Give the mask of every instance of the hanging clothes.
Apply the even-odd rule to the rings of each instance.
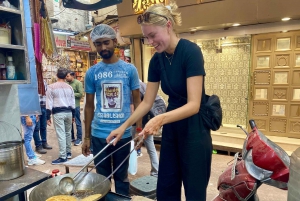
[[[49,26],[47,18],[45,19],[43,18],[41,19],[42,23],[42,33],[44,37],[44,42],[42,42],[42,49],[44,53],[45,53],[47,57],[51,57],[53,53],[53,48],[52,43]]]

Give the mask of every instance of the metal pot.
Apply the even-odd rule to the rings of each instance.
[[[94,194],[102,194],[102,198],[103,197],[109,192],[111,188],[111,184],[109,180],[104,181],[106,177],[102,175],[95,173],[91,173],[87,174],[84,178],[82,177],[86,174],[84,173],[80,173],[79,177],[75,181],[76,186],[76,190],[74,191],[88,191],[92,190]],[[68,173],[70,174],[66,174],[55,177],[45,181],[34,188],[31,192],[29,196],[29,201],[44,201],[53,196],[57,195],[61,195],[61,194],[58,188],[60,180],[64,177],[74,177],[76,173]],[[80,178],[83,178],[81,182]]]
[[[4,142],[0,143],[0,180],[9,180],[14,179],[23,175],[24,175],[25,166],[24,164],[24,160],[23,145],[21,141],[6,141],[8,142]]]

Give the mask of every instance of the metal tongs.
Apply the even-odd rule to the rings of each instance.
[[[75,189],[75,180],[82,171],[83,170],[97,157],[106,149],[111,145],[112,145],[115,140],[115,138],[111,141],[99,152],[85,165],[81,168],[73,178],[69,177],[65,177],[60,180],[59,185],[59,189],[60,193],[67,195],[70,195],[74,193]],[[107,156],[105,157],[99,162],[90,170],[84,174],[76,184],[79,184],[88,173],[89,173],[95,168],[102,162],[116,152],[133,141],[139,138],[141,136],[136,136],[136,137],[117,149]],[[130,151],[130,152],[127,156],[115,170],[104,180],[96,186],[102,185],[101,184],[103,183],[111,177],[121,166],[127,159],[131,154],[140,144],[143,141],[144,137],[140,139],[134,149]]]

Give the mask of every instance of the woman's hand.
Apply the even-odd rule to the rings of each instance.
[[[141,131],[136,131],[135,136],[136,140],[135,138],[134,143],[135,150],[137,150],[141,148],[143,144],[143,135],[140,135]],[[139,143],[141,140],[141,142],[138,146],[138,141]]]
[[[125,127],[125,129],[121,126],[115,130],[114,129],[106,139],[107,143],[108,143],[115,138],[116,138],[114,142],[113,143],[114,147],[117,143],[122,137],[126,129]]]
[[[144,135],[144,139],[145,139],[149,136],[147,135],[155,135],[159,134],[159,131],[163,124],[163,121],[165,117],[164,118],[164,114],[163,114],[156,116],[148,121],[148,122],[145,126],[143,130],[139,135]]]

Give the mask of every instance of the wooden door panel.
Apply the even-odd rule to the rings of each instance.
[[[270,132],[280,135],[281,137],[283,133],[286,133],[287,124],[287,120],[283,118],[270,118],[269,130]]]
[[[267,87],[254,87],[254,95],[253,99],[256,100],[265,100],[265,101],[269,99],[270,89]]]
[[[273,80],[272,84],[275,85],[287,85],[291,82],[289,78],[289,70],[279,70],[275,69],[277,70],[273,70],[273,74],[272,79]]]
[[[271,100],[274,101],[287,101],[288,99],[288,87],[273,87],[272,95],[271,96]]]
[[[294,67],[300,67],[300,53],[295,53],[294,63]]]
[[[294,87],[293,89],[292,87],[291,100],[292,101],[300,102],[300,87]]]
[[[291,37],[279,37],[281,38],[276,38],[276,51],[287,51],[291,50]]]
[[[292,73],[292,85],[296,85],[300,86],[300,69],[298,70],[294,70]]]
[[[270,83],[271,75],[271,71],[269,70],[256,70],[258,71],[254,71],[254,84],[257,85],[269,85]]]
[[[275,57],[275,68],[281,68],[286,67],[284,68],[289,67],[290,67],[290,54],[276,54]]]
[[[268,116],[269,114],[269,103],[266,101],[255,101],[253,102],[253,106],[252,115],[255,116]]]
[[[271,64],[271,55],[267,55],[266,54],[262,55],[258,55],[256,61],[255,63],[254,61],[255,68],[258,69],[266,68],[270,68]],[[299,56],[300,58],[300,55]]]
[[[270,116],[275,117],[287,117],[288,115],[288,109],[287,104],[276,102],[274,103],[273,101],[271,104],[271,108],[272,112],[271,112]]]
[[[252,91],[249,104],[249,118],[256,120],[256,123],[259,129],[264,131],[265,134],[270,135],[293,137],[300,138],[300,31],[294,31],[296,32],[262,34],[253,36],[252,41],[252,63],[250,72],[252,72],[250,90]]]
[[[256,125],[259,129],[260,130],[264,132],[267,132],[269,129],[269,122],[267,118],[254,118]]]
[[[296,50],[299,49],[300,49],[300,36],[296,36],[296,42],[295,47],[296,45]]]
[[[291,120],[289,123],[289,132],[295,135],[299,138],[300,136],[299,137],[300,133],[299,135],[300,131],[300,121]]]
[[[295,118],[300,119],[300,104],[291,104],[290,107],[290,118]]]
[[[271,42],[272,44],[272,39],[270,38],[266,38],[268,39],[261,39],[257,40],[257,47],[256,51],[258,52],[262,52],[271,51],[271,46],[272,48]]]

